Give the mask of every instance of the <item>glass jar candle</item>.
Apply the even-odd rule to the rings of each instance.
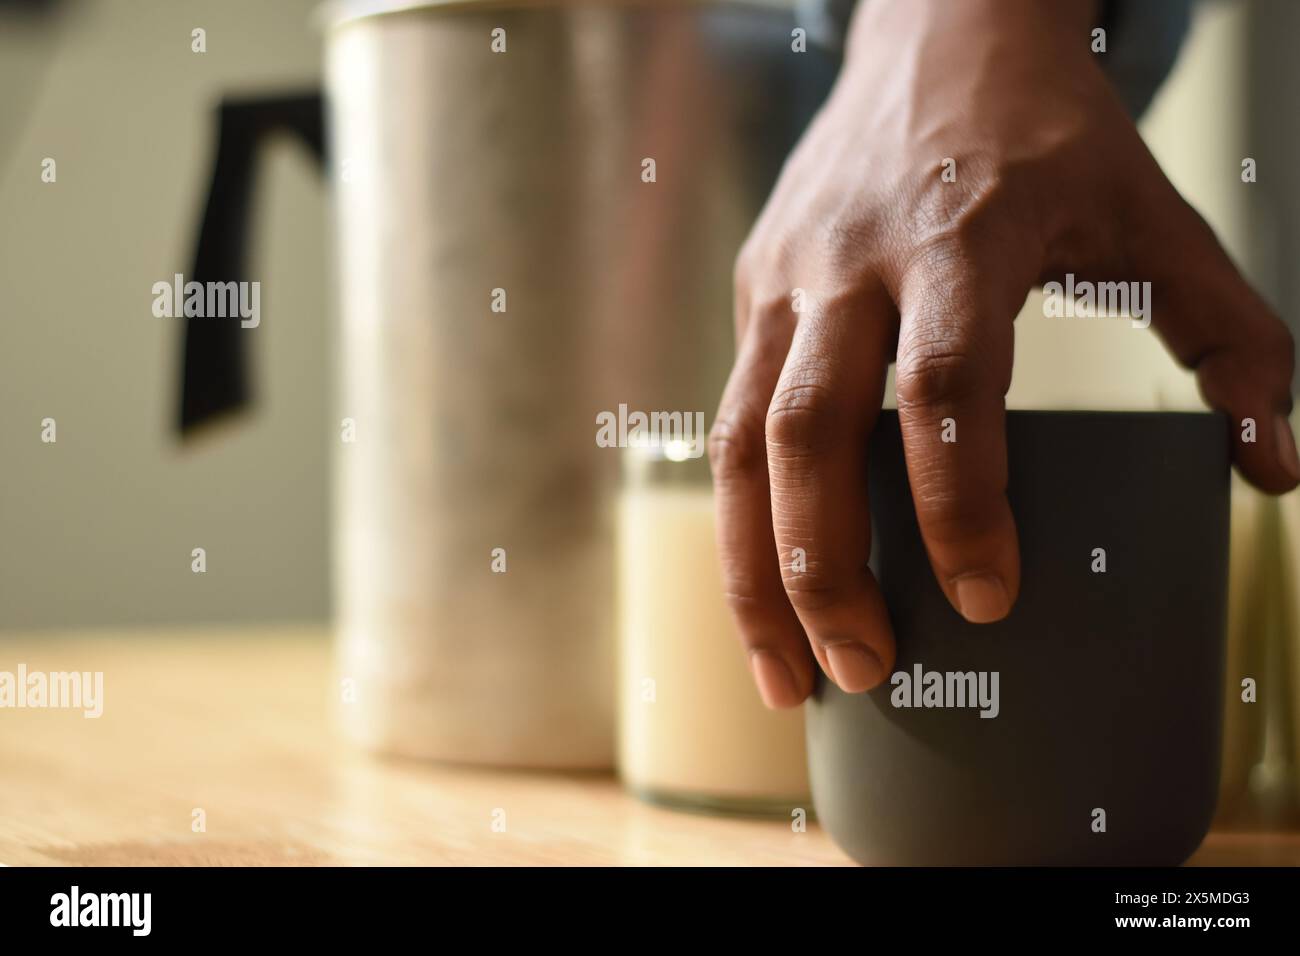
[[[619,501],[619,768],[625,786],[644,800],[691,809],[788,816],[795,808],[810,809],[802,710],[768,711],[754,686],[725,601],[714,534],[713,494],[707,458],[683,442],[635,445],[624,450],[624,482]]]

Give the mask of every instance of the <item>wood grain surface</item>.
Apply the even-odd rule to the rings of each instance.
[[[337,734],[329,641],[322,630],[280,628],[272,630],[0,635],[0,670],[104,671],[104,712],[97,720],[69,710],[0,708],[0,864],[27,865],[842,865],[849,862],[814,823],[799,834],[785,821],[729,819],[677,812],[640,803],[608,776],[522,773],[391,760],[358,752]],[[1217,865],[1300,865],[1300,834],[1212,834],[1191,862]],[[194,833],[195,810],[202,810],[206,831]]]

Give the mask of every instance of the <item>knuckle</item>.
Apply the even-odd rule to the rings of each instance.
[[[724,563],[724,601],[736,626],[738,636],[743,644],[752,647],[772,637],[774,623],[781,619],[781,605],[785,602],[779,589],[763,586],[763,576],[751,557]]]
[[[982,385],[981,369],[965,350],[955,348],[944,342],[931,345],[911,347],[899,355],[896,370],[896,386],[898,401],[902,407],[926,406],[960,401],[980,392]]]
[[[778,290],[780,291],[756,293],[751,300],[750,312],[753,321],[774,328],[794,322],[796,316],[793,305],[792,290]]]
[[[795,265],[801,245],[798,233],[770,230],[757,226],[746,239],[735,257],[732,267],[732,277],[733,289],[738,293],[747,294],[758,302],[768,297],[763,291],[782,286],[782,278],[796,272]]]
[[[981,496],[952,494],[942,495],[926,494],[918,503],[926,538],[945,546],[958,546],[982,530],[987,524],[991,509],[987,507]]]
[[[958,274],[961,270],[974,268],[977,261],[977,252],[980,242],[977,228],[968,220],[946,224],[943,228],[924,237],[915,244],[909,263],[909,272],[917,269],[945,274]]]
[[[818,233],[812,245],[820,250],[817,259],[824,275],[828,278],[853,285],[873,263],[879,263],[887,256],[889,245],[888,233],[871,213],[854,211],[851,215],[835,217],[818,227]]]
[[[848,587],[839,581],[835,580],[823,573],[809,571],[794,575],[787,575],[784,580],[787,597],[792,607],[797,611],[817,613],[843,604],[848,596]]]
[[[762,633],[764,622],[770,617],[770,604],[752,588],[747,580],[739,580],[733,575],[727,584],[724,594],[725,603],[738,627],[742,641],[748,643],[751,632]]]
[[[787,454],[809,453],[825,446],[834,431],[837,415],[834,398],[826,387],[811,382],[780,387],[774,394],[768,409],[765,426],[766,441],[769,445]]]
[[[725,602],[736,619],[743,624],[749,621],[759,609],[758,599],[752,591],[746,588],[739,581],[730,581],[724,593]]]
[[[996,490],[991,482],[977,488],[948,488],[940,494],[930,490],[919,495],[917,502],[918,522],[932,554],[943,555],[946,561],[983,567],[994,561],[1003,544],[1005,501],[1003,492]]]
[[[761,428],[757,422],[746,419],[743,415],[723,413],[715,422],[708,436],[707,449],[713,476],[716,481],[723,482],[750,474],[762,466],[766,453],[764,436]]]
[[[921,238],[943,240],[963,246],[979,240],[992,222],[1001,219],[1001,211],[1009,206],[1016,191],[1014,183],[1006,170],[981,157],[956,157],[959,174],[957,182],[945,183],[936,178],[929,180],[917,203],[917,220],[915,224]]]

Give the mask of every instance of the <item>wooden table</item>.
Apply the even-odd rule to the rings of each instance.
[[[95,720],[67,710],[0,709],[0,863],[11,865],[574,864],[844,865],[848,861],[815,824],[796,834],[787,822],[715,818],[650,807],[628,796],[611,777],[497,771],[379,759],[353,750],[334,730],[329,642],[322,630],[278,629],[267,631],[10,635],[0,637],[0,671],[15,671],[21,661],[31,671],[104,671],[104,714]],[[1300,835],[1212,835],[1192,863],[1225,865],[1300,864]],[[505,832],[493,831],[497,811],[504,811]],[[202,811],[203,832],[195,832],[196,811]]]

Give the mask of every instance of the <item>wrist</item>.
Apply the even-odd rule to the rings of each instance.
[[[879,47],[880,40],[890,41],[891,37],[900,41],[921,31],[944,30],[975,44],[983,38],[1024,42],[1062,42],[1088,52],[1092,29],[1099,25],[1103,0],[859,0],[849,28],[846,44],[846,61],[852,60],[858,47]]]

